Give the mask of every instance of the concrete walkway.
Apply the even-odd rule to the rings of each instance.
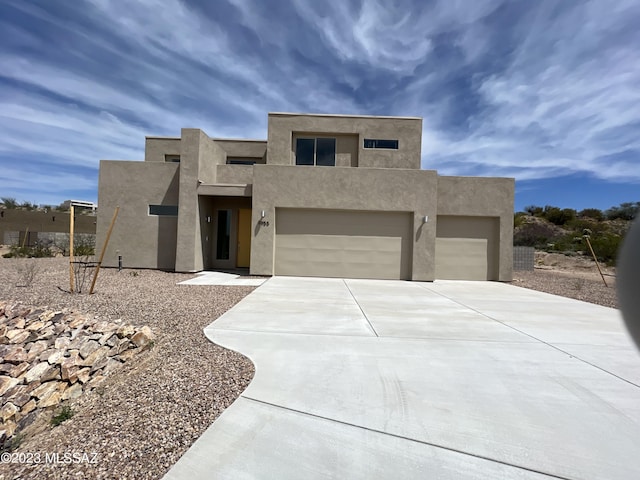
[[[206,329],[205,334],[214,342],[248,355],[256,366],[256,377],[237,401],[229,407],[167,474],[166,479],[427,479],[640,479],[640,357],[625,331],[617,310],[498,283],[437,281],[433,283],[273,277]]]
[[[206,271],[202,272],[198,272],[194,278],[178,283],[180,285],[215,285],[238,286],[259,286],[267,280],[266,278],[254,278],[244,277],[238,274],[218,271]]]

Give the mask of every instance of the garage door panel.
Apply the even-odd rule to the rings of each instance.
[[[495,217],[444,216],[437,216],[437,227],[435,257],[435,279],[466,280],[497,280],[498,274],[499,250],[499,219]]]
[[[488,268],[487,249],[488,243],[487,239],[451,238],[436,238],[436,267],[435,274],[437,279],[460,280],[488,280]]]
[[[335,235],[358,236],[404,236],[405,231],[408,227],[408,214],[395,212],[360,212],[348,211],[296,209],[278,209],[276,221],[276,233],[280,234]]]
[[[408,213],[327,211],[323,210],[297,210],[279,209],[276,213],[276,238],[275,275],[290,275],[359,278],[401,279],[410,278],[410,254],[411,246],[410,217]]]

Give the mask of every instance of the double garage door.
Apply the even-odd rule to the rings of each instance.
[[[374,212],[307,209],[288,209],[278,208],[276,212],[275,275],[385,279],[411,279],[412,244],[412,215],[407,212]]]

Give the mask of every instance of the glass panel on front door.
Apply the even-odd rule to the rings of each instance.
[[[216,260],[228,260],[230,257],[230,243],[231,221],[231,210],[218,210],[217,222],[216,249]]]

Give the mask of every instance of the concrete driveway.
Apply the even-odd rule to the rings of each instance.
[[[166,475],[166,479],[361,479],[384,478],[421,479],[640,479],[640,357],[628,336],[617,310],[493,282],[414,282],[273,277],[205,330],[206,335],[214,342],[242,353],[253,360],[257,372],[251,384]]]

